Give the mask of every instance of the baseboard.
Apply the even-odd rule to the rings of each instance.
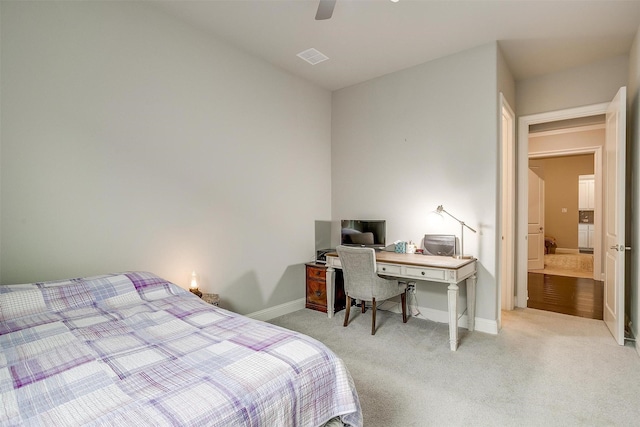
[[[500,329],[497,320],[493,320],[481,318],[476,317],[475,322],[475,330],[478,331],[490,334],[497,335]]]
[[[640,344],[637,340],[638,334],[634,327],[633,326],[635,325],[631,324],[629,329],[630,329],[632,336],[631,338],[634,339],[634,343],[635,349],[639,356],[640,356]]]
[[[414,317],[428,319],[429,320],[441,323],[449,323],[449,316],[447,311],[432,309],[430,308],[418,307],[420,314]],[[497,320],[493,320],[476,317],[475,320],[474,330],[477,331],[497,335],[499,330]],[[464,314],[459,318],[458,323],[459,327],[468,328],[468,316]]]
[[[267,321],[277,317],[297,311],[303,309],[306,301],[304,297],[300,299],[296,300],[286,303],[245,315],[251,318],[263,321]]]
[[[558,254],[578,254],[580,253],[579,249],[567,248],[556,248],[555,253]]]
[[[303,309],[305,306],[305,298],[301,298],[293,301],[245,315],[256,320],[265,321]],[[422,307],[418,307],[419,314],[411,316],[446,324],[448,324],[449,320],[448,312],[446,311]],[[475,317],[475,330],[477,331],[497,335],[499,330],[497,320],[493,320]],[[387,307],[383,304],[379,309],[397,312],[401,312],[399,303],[394,303],[390,301]],[[468,328],[468,316],[464,313],[458,320],[459,327]]]

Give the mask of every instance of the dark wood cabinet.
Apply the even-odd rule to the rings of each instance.
[[[306,263],[306,308],[327,312],[326,277],[326,267],[324,264],[310,263]],[[335,296],[334,313],[345,308],[346,299],[344,291],[344,284],[342,272],[341,270],[336,269],[335,274]]]

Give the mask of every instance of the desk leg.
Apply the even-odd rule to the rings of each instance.
[[[332,318],[334,314],[334,309],[335,303],[334,305],[335,295],[335,268],[328,266],[326,270],[326,285],[327,307],[327,312],[328,318]]]
[[[468,330],[473,332],[475,325],[475,318],[476,296],[475,297],[476,289],[476,276],[475,274],[466,279],[467,291]]]
[[[457,303],[459,288],[457,284],[451,283],[448,288],[448,302],[449,324],[450,348],[452,351],[456,351],[458,342],[458,324],[457,307]]]

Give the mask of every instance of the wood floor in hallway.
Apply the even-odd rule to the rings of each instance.
[[[588,278],[572,277],[535,273],[528,273],[528,298],[527,307],[582,317],[603,320],[603,297],[604,287],[603,282]]]

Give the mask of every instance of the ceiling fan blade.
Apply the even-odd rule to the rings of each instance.
[[[318,20],[325,20],[331,18],[335,6],[336,0],[320,0],[318,8],[315,19]]]

